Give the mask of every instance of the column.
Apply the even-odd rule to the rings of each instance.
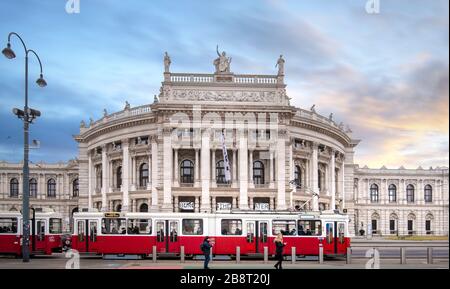
[[[130,160],[129,151],[129,146],[128,139],[124,140],[122,140],[122,185],[121,187],[123,196],[122,197],[122,211],[124,212],[128,212],[129,196],[129,191],[130,173],[130,169],[129,158]]]
[[[174,149],[174,173],[173,171],[174,177],[174,186],[179,186],[179,172],[178,155],[178,148]]]
[[[277,210],[286,210],[286,187],[285,182],[286,184],[285,177],[286,170],[285,151],[286,148],[285,143],[285,131],[280,131],[277,144],[277,183],[278,187],[277,198]]]
[[[156,139],[156,137],[152,137],[151,142],[151,151],[152,159],[151,157],[152,164],[151,179],[152,177],[151,188],[151,209],[154,211],[158,210],[158,193],[157,189],[158,175],[158,149]]]
[[[330,169],[329,167],[330,173],[330,177],[331,197],[331,202],[330,206],[331,210],[335,210],[336,208],[336,188],[335,169],[335,152],[333,149],[331,152]]]
[[[216,150],[213,148],[211,152],[211,183],[212,187],[217,187],[216,178]]]
[[[114,172],[113,167],[114,162],[111,160],[109,163],[109,181],[108,179],[109,187],[109,193],[112,193],[114,189]]]
[[[113,208],[114,202],[115,201],[110,200],[109,203],[109,210],[110,212],[114,211],[114,206]]]
[[[215,213],[216,211],[216,206],[217,208],[216,203],[216,198],[214,195],[211,199],[213,200],[211,200],[212,202],[212,206],[211,204],[212,208],[212,212]]]
[[[232,197],[232,209],[236,209],[237,207],[237,201],[235,197]]]
[[[417,199],[419,205],[423,205],[424,203],[424,190],[423,179],[420,179],[418,182]]]
[[[340,176],[341,178],[340,188],[341,186],[341,191],[342,205],[342,209],[346,208],[345,207],[345,201],[346,197],[345,192],[345,163],[343,158],[341,168],[340,170],[341,172]],[[351,186],[353,189],[353,182],[352,180],[352,186]]]
[[[93,165],[91,152],[89,150],[88,152],[88,209],[91,209],[92,207],[92,198],[94,183],[94,177],[93,179],[94,170]]]
[[[274,188],[274,180],[273,182],[274,171],[273,158],[273,152],[274,151],[270,150],[269,155],[269,186],[270,188]]]
[[[254,188],[253,173],[253,150],[250,150],[249,153],[249,167],[248,165],[249,173],[249,177],[248,181],[249,185],[250,188]]]
[[[249,204],[250,210],[254,210],[254,208],[253,197],[250,197],[249,200]]]
[[[270,202],[269,206],[270,204],[270,209],[271,211],[274,210],[274,198],[270,198]]]
[[[178,212],[179,212],[179,198],[180,197],[176,196],[174,198],[174,206],[175,210],[173,211]],[[195,209],[195,204],[194,206],[194,211]]]
[[[107,179],[108,181],[108,175],[107,177],[108,171],[108,166],[107,151],[106,153],[107,148],[105,144],[102,147],[102,184],[101,191],[102,199],[102,203],[101,212],[105,212],[107,208],[106,205],[106,201],[107,197],[106,196],[108,184]]]
[[[319,196],[318,177],[318,145],[317,143],[313,143],[312,150],[312,161],[311,165],[312,175],[312,192],[318,196],[313,196],[312,206],[312,210],[314,211],[318,211],[319,209],[318,194]]]
[[[164,129],[163,142],[163,201],[162,210],[168,212],[172,211],[172,195],[171,191],[172,181],[172,163],[173,165],[172,156],[173,154],[171,141],[170,128]]]
[[[201,182],[202,186],[201,205],[201,212],[210,212],[210,201],[209,203],[210,194],[209,190],[210,186],[210,129],[205,129],[202,134],[201,147]]]
[[[232,187],[235,188],[237,187],[237,169],[236,156],[237,152],[236,149],[233,149],[233,153],[232,170]]]
[[[135,212],[136,212],[136,199],[132,199],[132,210],[130,211]]]
[[[195,178],[194,183],[194,187],[199,187],[200,183],[199,178],[199,150],[197,149],[195,149],[195,161],[194,176]]]
[[[148,165],[149,173],[147,185],[146,190],[150,190],[151,191],[153,179],[152,178],[153,168],[152,164],[152,160],[151,153],[149,153],[148,156]],[[150,206],[150,203],[147,204]]]
[[[136,160],[136,156],[132,156],[131,159],[131,174],[130,174],[132,182],[131,187],[131,191],[136,191],[136,190],[138,186],[137,177]]]
[[[247,139],[245,135],[245,132],[241,130],[239,138],[239,178],[240,188],[239,203],[239,207],[242,211],[248,209],[248,152],[248,146]]]
[[[199,212],[200,208],[199,207],[199,197],[195,197],[194,210],[195,212]]]

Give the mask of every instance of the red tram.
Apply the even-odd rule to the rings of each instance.
[[[295,246],[297,255],[318,255],[321,245],[325,256],[340,255],[345,255],[350,243],[348,228],[348,216],[344,215],[324,212],[310,213],[278,213],[268,212],[262,213],[248,212],[218,213],[214,214],[198,213],[118,213],[82,212],[74,214],[74,232],[72,238],[72,248],[79,251],[106,255],[111,254],[147,255],[152,253],[152,249],[155,245],[158,253],[179,254],[182,245],[186,255],[192,255],[201,254],[200,245],[205,236],[209,236],[214,244],[212,254],[217,255],[235,255],[237,245],[242,255],[262,254],[266,246],[270,255],[275,254],[274,238],[280,231],[284,236],[284,240],[287,244],[284,251],[286,255],[291,255],[291,248]]]
[[[42,254],[50,255],[54,252],[61,252],[62,248],[61,238],[62,234],[62,219],[61,215],[52,211],[47,211],[45,212],[36,212],[33,218],[30,218],[30,225],[31,229],[30,234],[30,251],[31,255]],[[18,256],[22,256],[23,226],[23,219],[20,212],[0,212],[0,254],[10,254]]]

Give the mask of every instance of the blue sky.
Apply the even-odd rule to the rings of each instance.
[[[286,82],[292,105],[307,109],[314,104],[320,114],[334,113],[335,119],[351,126],[354,137],[362,140],[356,151],[355,163],[376,168],[385,165],[394,169],[402,165],[410,168],[449,165],[449,114],[448,1],[380,0],[380,14],[367,14],[365,8],[366,0],[340,1],[319,0],[301,1],[210,1],[80,0],[80,14],[67,14],[65,10],[66,0],[0,0],[0,45],[6,46],[8,32],[15,31],[23,37],[29,48],[36,50],[43,61],[45,77],[49,85],[44,89],[30,85],[30,105],[41,110],[43,115],[31,128],[31,139],[41,140],[41,149],[31,151],[30,159],[34,162],[45,161],[49,162],[66,161],[77,156],[77,146],[71,135],[77,135],[80,121],[101,118],[104,107],[110,112],[121,110],[126,100],[133,106],[151,103],[160,86],[163,68],[162,59],[164,51],[168,51],[172,59],[171,71],[179,72],[212,72],[216,43],[233,58],[232,72],[274,74],[277,57],[282,53],[286,60]],[[23,51],[15,38],[11,43],[18,57],[12,61],[0,57],[0,160],[19,162],[22,158],[22,123],[11,114],[11,108],[23,106]],[[30,58],[30,83],[34,83],[39,67],[35,58]]]

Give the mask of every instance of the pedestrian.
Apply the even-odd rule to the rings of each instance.
[[[275,257],[277,261],[277,263],[273,266],[277,269],[282,269],[283,253],[283,249],[286,244],[287,243],[283,243],[283,237],[282,233],[278,233],[276,238],[274,240],[276,251]]]
[[[208,264],[210,260],[210,256],[212,245],[210,242],[209,238],[207,235],[204,239],[202,244],[201,245],[201,249],[203,252],[205,258],[204,263],[204,269],[209,269]]]

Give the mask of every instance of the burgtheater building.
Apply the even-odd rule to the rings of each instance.
[[[105,111],[101,119],[80,124],[80,133],[74,137],[79,149],[78,158],[65,164],[30,164],[30,204],[34,207],[49,207],[64,214],[68,229],[73,212],[91,209],[104,211],[140,212],[155,211],[178,212],[211,212],[237,210],[313,211],[335,209],[350,216],[350,232],[358,235],[360,230],[377,235],[448,235],[448,168],[388,169],[371,169],[354,164],[354,153],[360,141],[353,138],[350,128],[318,114],[313,107],[307,110],[291,106],[284,81],[284,59],[278,58],[278,74],[272,75],[233,74],[230,69],[231,58],[220,52],[214,63],[216,71],[212,74],[174,73],[170,71],[170,58],[166,53],[162,86],[153,103],[132,108],[127,102],[122,111],[110,114]],[[20,210],[22,194],[22,164],[0,162],[0,210]]]

